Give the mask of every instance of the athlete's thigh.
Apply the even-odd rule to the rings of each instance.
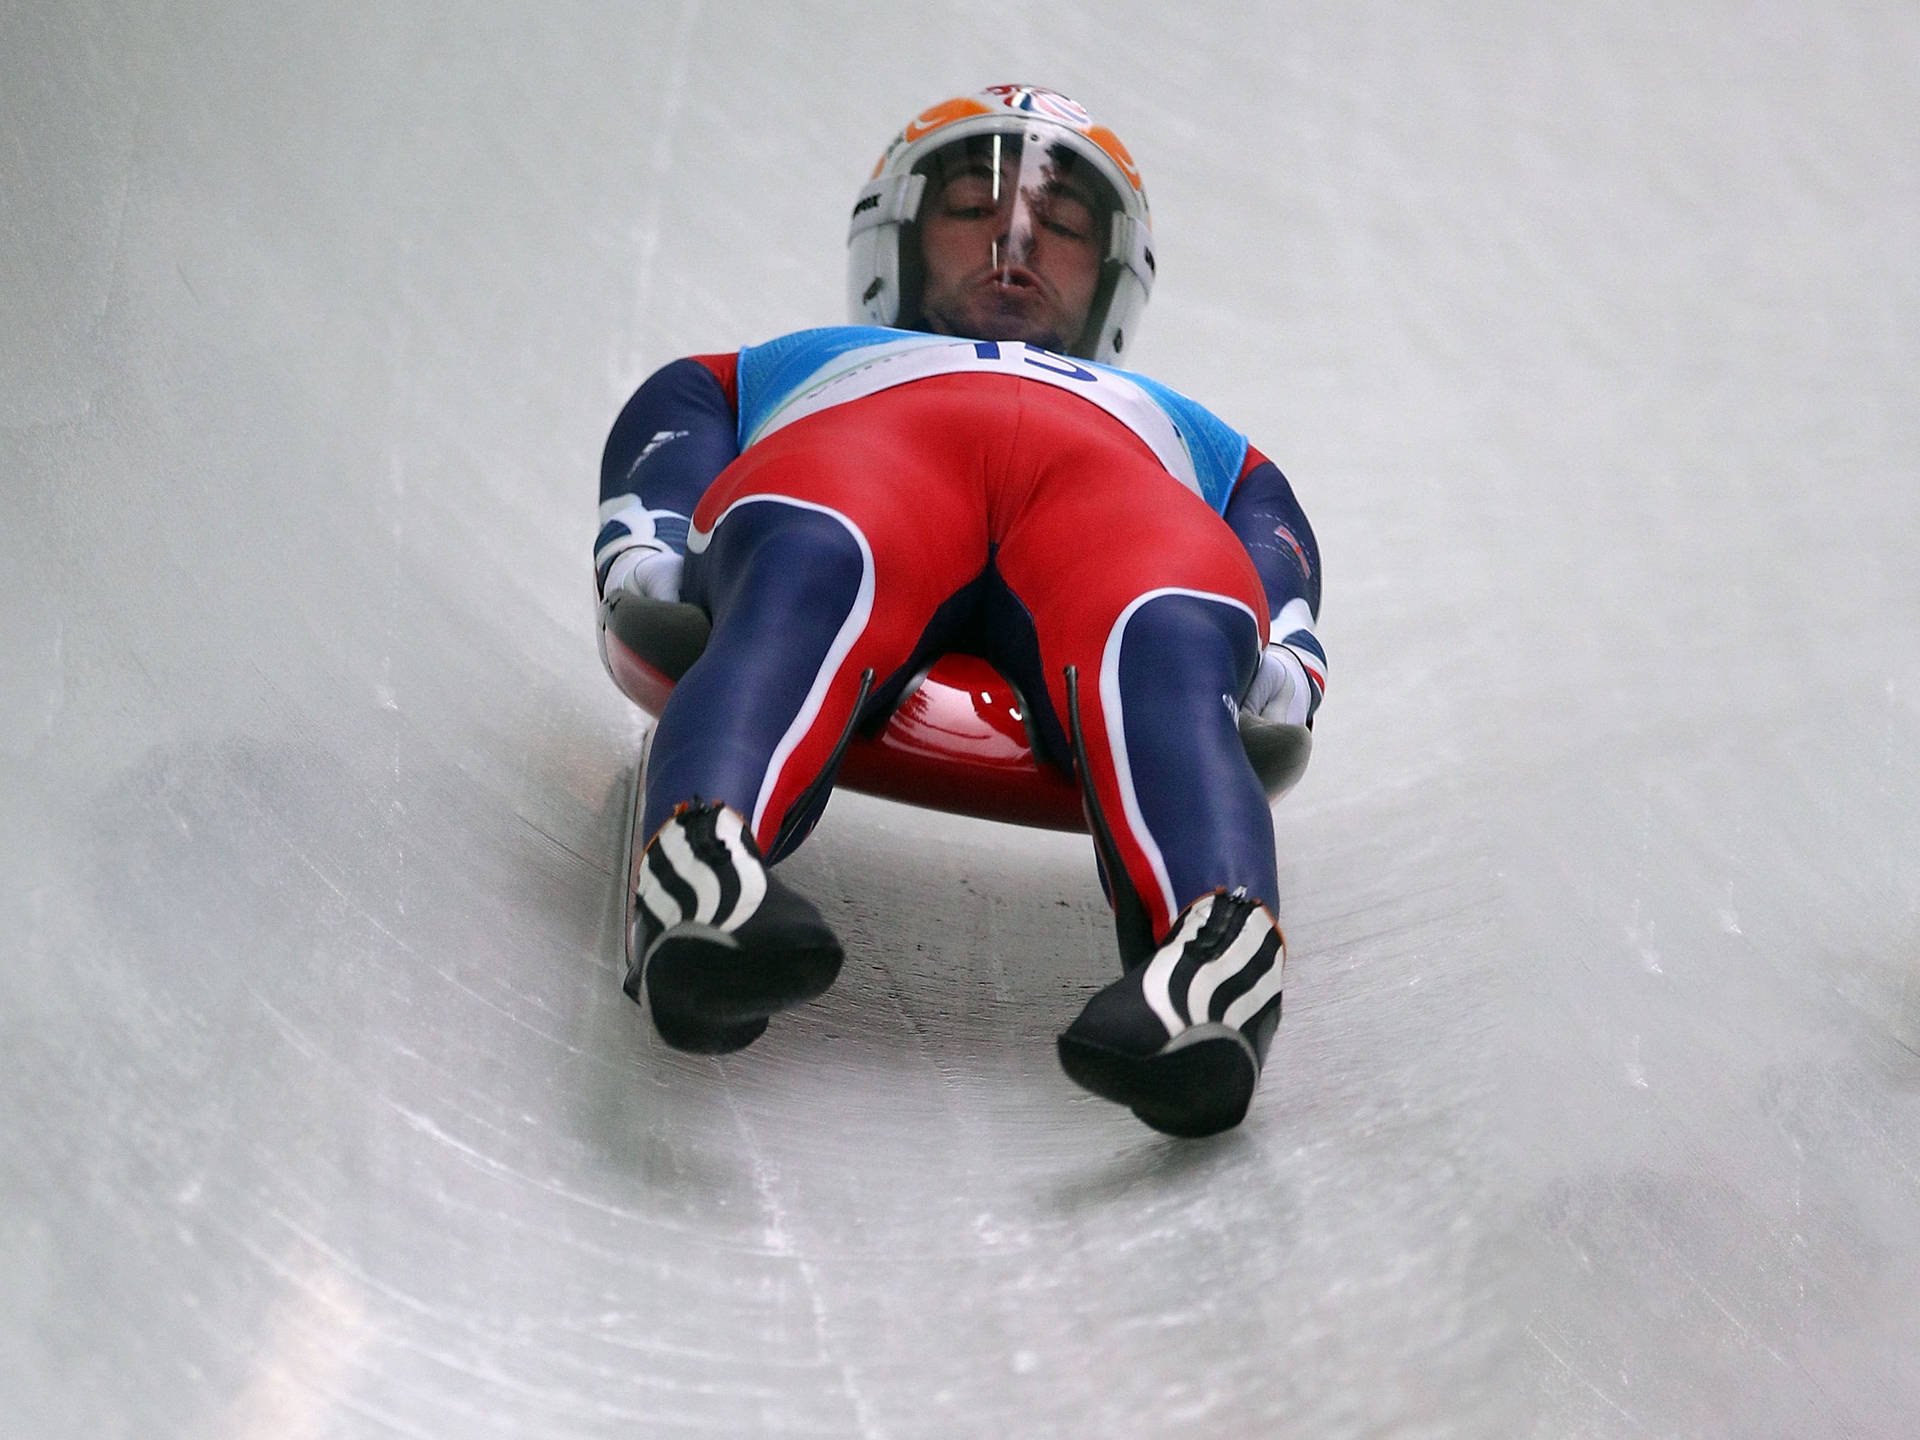
[[[1048,707],[1063,725],[1077,712],[1092,788],[1128,884],[1142,902],[1153,937],[1161,936],[1182,907],[1211,887],[1242,885],[1261,897],[1273,894],[1272,833],[1263,796],[1236,731],[1237,702],[1253,672],[1267,628],[1264,595],[1252,563],[1225,522],[1140,448],[1102,428],[1097,438],[1049,454],[998,553],[1001,574],[1033,620]]]
[[[691,793],[726,799],[747,816],[763,849],[785,833],[795,844],[825,799],[816,785],[861,706],[904,673],[940,604],[979,575],[989,556],[974,433],[964,426],[934,424],[904,386],[797,422],[751,447],[718,478],[694,512],[683,594],[709,610],[715,625],[706,651],[682,680],[662,719],[656,756],[665,755],[659,797],[649,781],[649,815]],[[788,831],[789,811],[801,803],[797,830]]]
[[[1148,596],[1171,590],[1213,597],[1251,614],[1262,641],[1266,638],[1266,604],[1256,569],[1225,521],[1159,464],[1145,446],[1097,411],[1097,424],[1082,428],[1071,414],[1057,417],[1051,452],[1033,459],[1035,475],[1018,512],[999,539],[997,567],[1032,615],[1049,668],[1097,666],[1118,624]],[[1023,446],[1035,438],[1031,426],[1023,434]],[[1070,444],[1075,433],[1092,437]]]
[[[834,518],[856,539],[870,568],[874,602],[889,614],[922,618],[982,571],[989,556],[980,454],[997,418],[989,411],[970,417],[970,408],[938,382],[925,381],[879,393],[802,419],[748,448],[711,486],[692,517],[696,548],[734,511],[749,504],[781,503]]]

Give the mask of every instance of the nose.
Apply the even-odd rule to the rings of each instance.
[[[1008,209],[996,232],[993,244],[993,262],[997,267],[1026,263],[1031,257],[1034,247],[1035,233],[1024,211],[1015,206]]]

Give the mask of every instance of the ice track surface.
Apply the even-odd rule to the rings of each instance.
[[[0,51],[0,636],[0,1429],[26,1437],[977,1436],[1910,1436],[1920,1407],[1920,354],[1920,16],[1911,5],[1454,4],[1376,15],[1351,6],[133,5],[13,5]],[[1323,538],[1333,679],[1312,771],[1276,814],[1291,957],[1285,1024],[1249,1123],[1217,1142],[1172,1143],[1071,1087],[1050,1040],[1115,965],[1086,845],[842,797],[790,871],[846,936],[848,969],[832,994],[724,1061],[670,1054],[618,990],[615,873],[639,725],[596,664],[589,598],[597,447],[629,388],[662,361],[840,318],[844,209],[886,137],[921,104],[1004,77],[1059,85],[1130,141],[1156,201],[1162,274],[1138,362],[1247,428],[1292,476]]]

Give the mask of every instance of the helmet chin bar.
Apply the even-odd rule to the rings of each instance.
[[[1150,230],[1134,216],[1122,212],[1112,216],[1108,253],[1103,269],[1101,285],[1091,306],[1086,329],[1080,337],[1090,357],[1116,364],[1129,343],[1151,289],[1156,270]]]
[[[896,326],[901,309],[900,231],[916,215],[927,184],[924,174],[903,174],[878,177],[862,187],[852,210],[849,233],[849,315],[852,322]]]

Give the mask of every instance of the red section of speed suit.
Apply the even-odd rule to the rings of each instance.
[[[756,840],[769,846],[787,812],[824,765],[853,712],[863,669],[883,680],[906,663],[940,604],[981,574],[991,555],[1002,578],[1033,616],[1054,712],[1064,721],[1069,709],[1063,670],[1078,667],[1080,713],[1097,795],[1134,888],[1146,903],[1157,935],[1173,923],[1145,853],[1127,825],[1098,684],[1109,636],[1128,605],[1149,591],[1180,586],[1244,603],[1267,639],[1267,602],[1254,564],[1225,522],[1163,467],[1143,441],[1102,409],[1053,385],[1002,374],[961,373],[920,379],[798,420],[747,449],[707,490],[692,517],[695,531],[710,532],[730,506],[748,496],[777,495],[831,508],[856,526],[871,548],[875,573],[871,616],[830,683],[825,703],[782,769],[758,823]]]
[[[720,383],[729,405],[738,413],[738,351],[716,354],[702,354],[688,357],[710,371]]]

